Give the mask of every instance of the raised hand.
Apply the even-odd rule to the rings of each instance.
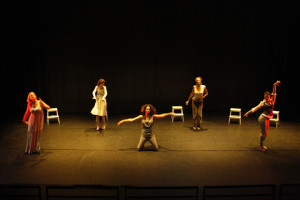
[[[44,103],[40,97],[39,96],[39,100],[42,107],[44,104]]]
[[[277,86],[282,82],[279,80],[278,80],[273,84]]]

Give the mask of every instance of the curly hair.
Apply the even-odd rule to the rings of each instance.
[[[156,110],[154,106],[150,104],[145,104],[141,107],[141,111],[140,111],[143,116],[145,116],[145,111],[148,106],[150,107],[150,115],[153,116],[156,112]]]
[[[97,83],[97,86],[101,86],[99,85],[106,82],[105,81],[104,79],[99,79]]]

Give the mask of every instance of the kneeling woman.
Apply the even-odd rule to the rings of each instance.
[[[159,114],[161,115],[156,114],[156,109],[150,104],[146,104],[141,107],[141,115],[138,116],[134,118],[125,119],[118,122],[118,126],[125,122],[132,122],[141,119],[142,132],[141,135],[137,148],[139,151],[142,150],[146,141],[149,141],[152,145],[153,150],[158,150],[158,146],[156,140],[156,138],[152,131],[154,122],[153,118],[162,118],[167,116],[174,115],[174,113],[169,113]]]

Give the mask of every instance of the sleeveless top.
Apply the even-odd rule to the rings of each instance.
[[[36,104],[38,105],[35,107],[31,106],[30,111],[31,113],[42,112],[43,112],[42,108],[40,104],[40,101],[37,100]]]
[[[194,97],[191,99],[196,100],[202,98],[204,93],[205,87],[205,85],[201,85],[200,88],[200,89],[199,91],[196,87],[196,85],[193,86],[194,93]],[[201,101],[203,101],[202,99]]]
[[[37,100],[37,106],[35,107],[31,106],[30,111],[31,113],[29,117],[28,124],[28,131],[33,131],[35,132],[43,129],[43,124],[44,118],[43,109],[40,104],[40,101]]]
[[[149,137],[149,136],[151,137],[153,135],[152,131],[154,122],[153,120],[153,116],[151,116],[148,120],[144,115],[141,122],[142,129],[142,133],[145,137]]]
[[[261,115],[264,117],[268,118],[272,118],[273,116],[273,114],[274,102],[268,103],[264,100],[260,102],[259,105],[258,105],[250,110],[252,110],[252,112],[254,112],[259,109],[261,108],[263,109],[263,113]]]
[[[274,105],[275,104],[271,103],[270,104],[264,101],[263,104],[262,109],[263,107],[263,111],[262,115],[265,117],[272,118],[273,116],[273,109]]]

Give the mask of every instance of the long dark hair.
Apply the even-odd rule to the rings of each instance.
[[[154,106],[150,104],[145,104],[141,107],[141,111],[140,111],[143,116],[145,116],[145,111],[147,106],[148,107],[149,105],[150,109],[150,115],[153,116],[156,112],[156,110]]]

